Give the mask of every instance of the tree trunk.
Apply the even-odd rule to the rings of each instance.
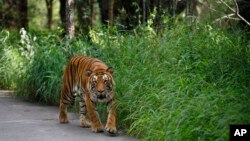
[[[18,15],[17,17],[18,4],[16,0],[6,0],[4,1],[3,2],[2,6],[1,25],[5,28],[16,28],[18,27],[17,22],[18,24]]]
[[[4,0],[3,2],[2,0],[1,11],[1,16],[0,22],[1,20],[1,26],[5,28],[18,28],[18,29],[23,27],[24,28],[27,30],[28,30],[28,1],[26,0],[21,1],[13,0]]]
[[[83,25],[84,27],[84,12],[82,11],[84,11],[83,7],[85,3],[83,3],[87,1],[77,0],[76,2],[77,16],[79,24],[79,26],[81,29]]]
[[[147,11],[146,6],[146,0],[142,0],[142,23],[143,25],[146,24],[146,18],[147,20],[146,16],[146,12],[147,14],[146,9]]]
[[[158,33],[161,28],[162,17],[163,11],[164,13],[163,9],[163,5],[162,0],[157,0],[153,2],[153,6],[151,6],[152,11],[156,6],[156,13],[157,11],[155,19],[154,20],[154,26],[157,32]],[[169,9],[169,4],[168,7]]]
[[[94,27],[95,23],[96,25],[96,20],[97,10],[95,8],[96,0],[89,0],[90,9],[89,22],[91,27]],[[102,15],[102,10],[101,13]],[[102,18],[103,20],[103,17]]]
[[[66,35],[66,0],[60,0],[60,12],[61,26],[64,30],[63,34],[61,35],[64,36]]]
[[[23,0],[19,2],[19,19],[20,17],[19,22],[20,20],[19,28],[23,28],[22,27],[26,29],[27,31],[28,29],[28,0]]]
[[[108,0],[108,23],[111,27],[113,23],[113,19],[114,5],[114,0]]]
[[[109,3],[108,5],[109,0],[98,0],[98,3],[100,8],[101,22],[103,24],[107,24],[109,15],[108,8],[109,10]]]
[[[78,22],[79,26],[78,24],[80,30],[87,34],[88,34],[89,30],[90,23],[89,19],[90,9],[90,5],[88,1],[86,0],[77,0],[76,2],[77,14]]]
[[[204,14],[207,14],[209,10],[208,5],[208,4],[207,0],[187,0],[186,12],[186,16],[188,16],[188,20],[191,22],[201,19],[199,18],[206,15]]]
[[[172,0],[172,8],[173,6],[172,11],[173,11],[172,14],[174,18],[176,15],[177,4],[177,0]]]
[[[48,19],[47,24],[48,29],[51,29],[52,25],[52,21],[53,7],[53,0],[46,0],[47,14],[47,21]]]
[[[74,0],[67,0],[66,3],[66,34],[69,39],[73,38],[74,36],[75,28],[73,19],[73,15],[74,11],[73,13],[74,4]]]

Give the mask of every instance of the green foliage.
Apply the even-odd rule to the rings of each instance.
[[[65,41],[59,38],[57,32],[42,33],[34,32],[27,33],[24,35],[21,31],[21,37],[16,35],[10,39],[8,32],[2,31],[0,36],[1,44],[5,47],[0,49],[1,54],[0,58],[3,63],[1,64],[0,75],[1,79],[0,84],[4,86],[16,86],[19,95],[49,103],[58,103],[60,94],[62,73],[69,57],[77,54],[81,54],[99,58],[115,69],[114,75],[116,84],[116,96],[118,100],[118,125],[132,135],[134,135],[144,140],[228,140],[229,124],[239,124],[250,123],[249,98],[250,53],[249,46],[243,38],[244,33],[238,32],[228,33],[228,32],[216,29],[208,25],[200,25],[193,27],[179,25],[161,32],[161,35],[156,35],[154,31],[149,27],[139,27],[131,33],[120,33],[114,28],[102,29],[91,31],[90,37],[90,41],[83,37],[77,37],[71,41]],[[8,70],[15,70],[13,73]],[[7,55],[9,51],[12,55]],[[9,59],[4,59],[10,56]]]
[[[148,32],[136,32],[137,36],[133,35],[120,35],[120,34],[109,36],[109,32],[96,35],[103,35],[98,39],[103,39],[107,43],[100,42],[102,55],[98,57],[107,62],[114,67],[115,71],[117,97],[119,100],[119,125],[126,127],[131,134],[141,137],[146,140],[228,140],[229,124],[249,123],[250,116],[249,105],[249,62],[249,48],[242,38],[241,33],[234,35],[214,29],[210,26],[201,26],[191,30],[187,27],[183,26],[178,26],[170,30],[166,30],[162,36],[156,36]],[[110,39],[106,40],[107,36]]]
[[[26,58],[26,67],[25,73],[22,77],[18,83],[17,92],[20,95],[26,96],[31,99],[41,101],[48,103],[59,103],[60,94],[61,88],[63,69],[66,64],[68,59],[72,54],[71,49],[80,52],[77,48],[82,48],[83,43],[80,45],[78,41],[74,41],[72,44],[68,42],[62,42],[58,35],[54,33],[41,33],[41,35],[36,37],[36,36],[32,37],[30,34],[25,36],[21,35],[24,39],[20,40],[24,42],[21,47],[21,55]],[[70,48],[74,45],[75,47]],[[33,41],[30,40],[33,38]]]
[[[16,49],[14,44],[17,43],[16,38],[16,33],[10,33],[9,31],[3,30],[0,33],[0,76],[0,88],[3,89],[11,89],[16,87],[16,82],[21,73],[18,69],[18,68],[22,67],[22,58],[17,54],[19,54],[17,49]]]

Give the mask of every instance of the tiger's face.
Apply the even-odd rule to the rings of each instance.
[[[109,70],[98,72],[91,72],[89,69],[87,73],[88,77],[88,90],[90,93],[90,97],[93,102],[106,102],[110,101],[113,97],[114,96],[113,91],[113,87],[114,83],[113,81],[112,72]]]

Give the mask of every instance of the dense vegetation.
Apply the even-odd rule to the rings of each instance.
[[[53,32],[37,32],[21,30],[20,33],[10,32],[4,29],[0,33],[0,84],[1,88],[17,89],[17,94],[25,97],[31,100],[36,100],[52,104],[58,104],[60,93],[62,72],[69,57],[77,54],[81,54],[99,58],[114,68],[115,72],[116,92],[118,103],[119,128],[125,129],[129,133],[145,140],[228,140],[229,128],[229,124],[242,124],[250,123],[250,112],[249,108],[250,104],[249,82],[250,74],[250,54],[249,45],[244,37],[244,33],[237,30],[228,31],[220,30],[209,25],[201,25],[189,26],[180,24],[163,30],[161,34],[155,34],[153,29],[149,27],[139,27],[130,33],[122,33],[117,31],[117,29],[98,29],[90,31],[90,37],[79,36],[70,41],[64,40],[59,37],[61,33],[57,30]]]

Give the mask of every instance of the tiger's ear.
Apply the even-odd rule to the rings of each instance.
[[[110,67],[107,69],[107,73],[108,72],[111,74],[115,73],[114,72],[112,67]]]
[[[89,77],[91,74],[93,72],[89,69],[87,69],[85,73],[87,74],[85,75]]]

